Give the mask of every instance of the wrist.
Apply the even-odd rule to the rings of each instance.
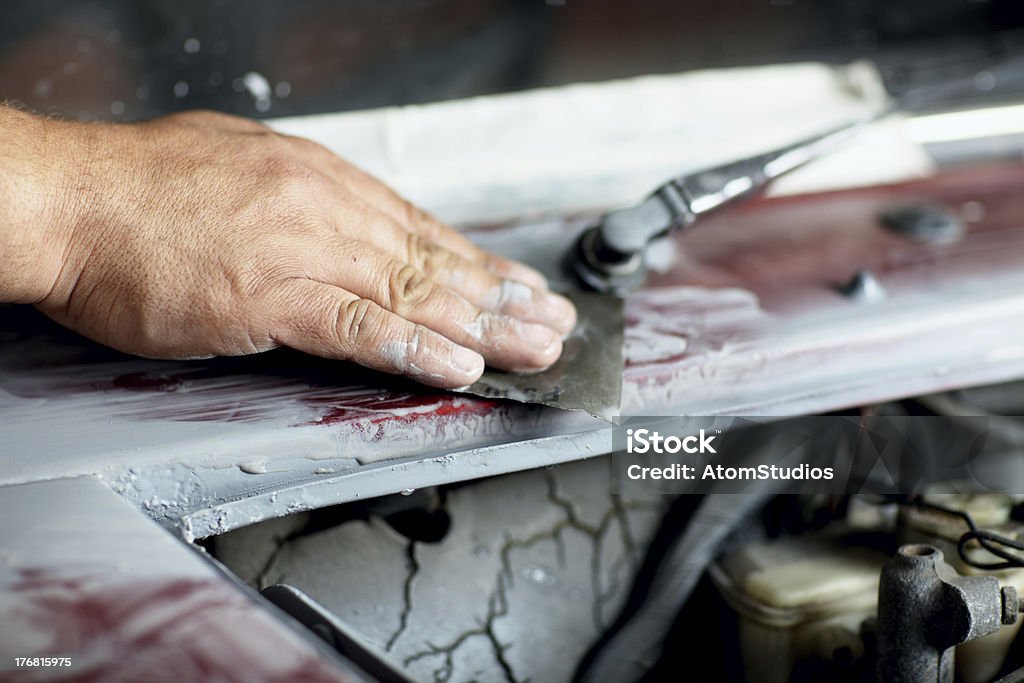
[[[62,207],[66,184],[63,180],[66,174],[63,161],[65,153],[57,139],[63,124],[9,108],[0,106],[0,178],[0,254],[3,262],[0,266],[0,302],[21,303],[38,303],[48,295],[62,270],[69,230],[66,212]]]

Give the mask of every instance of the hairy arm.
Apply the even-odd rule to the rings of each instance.
[[[188,358],[255,353],[283,345],[320,356],[347,360],[444,388],[475,382],[486,363],[507,370],[530,371],[548,366],[561,354],[561,338],[575,323],[575,311],[569,301],[549,291],[542,276],[526,266],[482,251],[456,232],[409,204],[380,182],[313,142],[277,134],[255,121],[209,112],[190,112],[129,125],[71,123],[48,120],[0,106],[0,255],[0,301],[34,304],[53,319],[93,339],[126,352],[157,358]]]

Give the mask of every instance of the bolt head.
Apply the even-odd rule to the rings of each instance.
[[[1016,589],[1012,586],[1004,586],[1001,588],[1002,608],[1002,623],[1008,625],[1016,623],[1021,609],[1020,603]]]

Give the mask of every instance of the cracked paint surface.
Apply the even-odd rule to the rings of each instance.
[[[378,518],[350,521],[317,533],[291,538],[282,535],[280,524],[261,531],[262,524],[245,530],[249,537],[229,551],[219,544],[218,553],[225,564],[249,568],[241,577],[260,588],[283,581],[304,591],[385,651],[416,680],[444,683],[477,680],[542,683],[569,680],[579,658],[615,616],[630,587],[644,549],[659,522],[666,500],[653,494],[648,498],[625,498],[611,494],[609,460],[598,458],[547,469],[536,470],[485,480],[447,492],[445,508],[452,520],[448,533],[438,544],[408,540]]]

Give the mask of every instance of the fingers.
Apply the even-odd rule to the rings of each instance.
[[[575,326],[576,312],[569,300],[549,291],[544,276],[527,266],[487,253],[464,237],[408,203],[384,185],[312,141],[284,137],[292,149],[299,150],[304,161],[333,180],[317,194],[321,213],[335,228],[330,244],[309,255],[309,278],[321,284],[357,301],[343,304],[360,310],[349,314],[373,315],[374,325],[389,328],[368,342],[359,341],[351,358],[365,365],[409,375],[434,386],[461,386],[468,383],[464,366],[461,375],[450,367],[456,358],[481,357],[491,366],[512,371],[536,371],[550,366],[562,352],[562,337]],[[305,350],[302,339],[281,341]],[[443,354],[436,350],[439,339],[449,345]],[[421,346],[427,332],[433,335],[431,345]],[[424,357],[419,357],[422,348],[436,348]],[[316,339],[325,339],[322,329]]]
[[[537,289],[548,289],[547,279],[538,271],[524,264],[495,255],[480,248],[463,235],[403,198],[386,185],[361,170],[356,168],[360,191],[382,211],[403,228],[453,252],[500,277],[518,281]]]
[[[390,211],[381,208],[408,230],[423,237],[460,255],[468,261],[500,277],[520,282],[534,288],[546,290],[549,286],[546,277],[535,269],[519,262],[504,258],[480,248],[463,235],[394,193],[385,187],[397,203],[389,205]]]
[[[374,302],[385,310],[435,331],[455,342],[479,352],[491,366],[514,371],[534,371],[548,367],[559,357],[562,347],[561,334],[552,327],[522,320],[513,316],[481,308],[454,291],[431,280],[424,272],[412,265],[361,243],[340,241],[329,250],[331,255],[320,257],[323,264],[333,260],[333,272],[323,271],[327,282]]]
[[[485,310],[505,314],[523,321],[544,325],[554,330],[564,337],[570,333],[575,326],[577,317],[575,307],[567,298],[547,290],[535,289],[517,280],[503,279],[454,256],[447,257],[455,262],[449,269],[437,264],[446,260],[442,257],[428,256],[412,260],[431,280],[459,294],[473,304]],[[435,246],[426,249],[441,249]]]
[[[571,332],[576,322],[576,309],[568,299],[545,288],[536,289],[518,280],[503,278],[467,260],[462,257],[416,235],[411,235],[406,242],[406,250],[402,260],[415,266],[431,280],[456,292],[471,303],[485,310],[509,315],[524,321],[541,324],[553,329],[563,336]]]
[[[277,293],[287,313],[283,326],[274,335],[277,341],[295,349],[318,356],[352,361],[379,371],[407,376],[422,383],[441,388],[456,388],[475,382],[484,370],[484,360],[478,353],[454,343],[443,336],[385,310],[375,303],[335,287],[310,280],[292,280]]]
[[[512,316],[524,321],[545,325],[565,336],[575,327],[576,313],[574,306],[565,298],[546,289],[536,289],[514,279],[503,278],[455,253],[420,236],[406,231],[388,219],[375,220],[373,228],[360,230],[361,239],[375,248],[417,268],[433,282],[452,290],[479,308]]]
[[[290,138],[297,145],[301,147],[344,187],[373,205],[403,228],[453,252],[500,277],[518,281],[538,289],[547,289],[547,280],[540,272],[524,264],[497,256],[481,249],[464,236],[403,198],[387,185],[363,170],[347,162],[320,145],[301,138]]]

